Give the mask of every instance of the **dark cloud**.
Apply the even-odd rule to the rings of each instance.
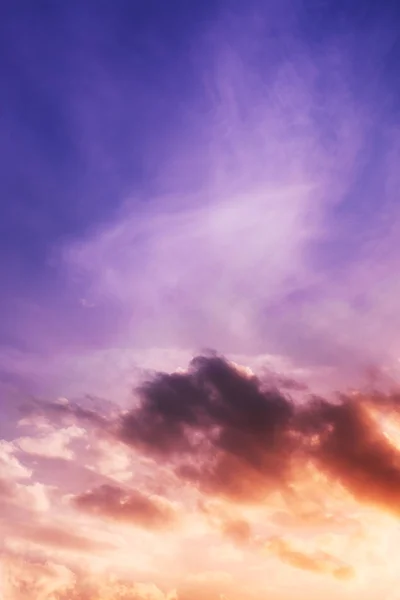
[[[304,403],[296,404],[276,386],[267,385],[262,380],[239,369],[219,356],[195,358],[186,373],[160,374],[139,389],[140,406],[121,417],[118,434],[127,444],[139,447],[151,454],[175,461],[177,472],[183,477],[196,483],[207,492],[222,494],[239,501],[259,500],[273,487],[290,485],[292,470],[298,466],[298,461],[311,459],[318,468],[341,483],[357,498],[397,512],[400,504],[400,454],[384,435],[366,409],[367,401],[360,397],[342,396],[336,402],[311,397]],[[379,404],[383,406],[396,406],[396,401],[379,397]],[[378,404],[377,399],[370,397],[370,403]]]
[[[220,492],[243,500],[251,496],[258,498],[260,489],[283,481],[288,465],[290,441],[288,437],[295,412],[292,402],[275,389],[263,390],[257,378],[243,373],[220,357],[197,357],[192,362],[187,373],[159,374],[155,379],[144,384],[138,391],[140,402],[139,406],[121,417],[118,434],[125,443],[140,448],[151,455],[178,462],[177,471],[182,477],[197,482],[207,491]]]
[[[306,422],[305,430],[309,433],[310,453],[315,459],[320,468],[342,484],[357,498],[374,504],[400,515],[400,453],[379,428],[377,423],[368,412],[366,398],[363,403],[359,398],[342,397],[340,403],[336,405],[320,400],[307,407],[305,416]]]
[[[105,517],[117,521],[121,521],[145,528],[158,530],[173,525],[177,519],[174,510],[167,503],[163,503],[160,499],[155,499],[147,496],[138,491],[127,491],[118,486],[110,485],[103,485],[99,487],[74,497],[72,501],[74,506],[79,509],[90,514],[101,517]]]
[[[311,463],[329,477],[339,482],[359,500],[377,505],[398,514],[400,503],[400,454],[383,433],[368,410],[369,406],[386,412],[397,410],[399,403],[397,394],[343,395],[333,401],[311,396],[295,402],[280,386],[283,376],[260,378],[216,355],[195,357],[186,372],[159,373],[136,389],[136,403],[134,408],[117,416],[105,416],[91,409],[73,405],[57,406],[55,410],[88,421],[106,435],[169,465],[181,479],[198,487],[207,494],[224,496],[238,502],[261,502],[273,490],[279,489],[292,494],[291,483],[302,471],[302,465]],[[105,487],[100,497],[116,498],[114,489]],[[83,502],[92,503],[90,493]]]

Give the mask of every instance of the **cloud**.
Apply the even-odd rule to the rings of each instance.
[[[262,392],[256,379],[243,374],[218,357],[205,358],[199,357],[193,361],[188,373],[161,374],[137,391],[141,400],[139,408],[121,416],[118,435],[123,441],[148,453],[158,456],[183,458],[190,455],[194,460],[179,465],[179,473],[188,479],[199,480],[206,488],[219,490],[233,496],[244,497],[252,493],[257,495],[262,487],[268,486],[268,482],[281,480],[286,467],[286,444],[284,440],[292,417],[293,408],[287,399],[274,390]],[[196,465],[196,457],[201,460]]]
[[[160,375],[139,390],[142,401],[138,409],[122,416],[120,435],[127,443],[142,446],[150,452],[192,457],[194,466],[182,467],[179,473],[196,478],[209,490],[224,493],[236,499],[254,497],[254,489],[258,487],[265,494],[271,484],[282,488],[291,481],[293,461],[314,460],[319,469],[340,481],[358,499],[376,504],[396,512],[400,490],[400,457],[398,451],[388,440],[368,413],[361,400],[345,396],[336,404],[323,399],[312,399],[296,408],[291,399],[277,389],[263,389],[263,382],[255,377],[244,374],[220,357],[194,359],[187,374]]]
[[[241,544],[248,542],[252,536],[251,527],[248,522],[243,519],[238,519],[234,520],[229,520],[224,522],[222,528],[223,534],[236,543]]]
[[[65,566],[52,561],[46,561],[34,556],[22,556],[9,552],[2,552],[1,557],[1,571],[0,590],[7,600],[21,600],[28,595],[36,600],[50,600],[55,597],[60,597],[67,590],[74,586],[75,577],[73,572]]]
[[[69,447],[71,442],[76,439],[83,437],[86,434],[84,429],[73,426],[62,429],[53,429],[50,425],[46,430],[39,435],[33,436],[25,436],[17,439],[13,442],[25,453],[50,458],[62,458],[66,460],[72,460],[74,457],[74,451]]]
[[[174,524],[176,520],[176,516],[170,504],[161,499],[147,496],[138,491],[127,491],[120,487],[106,484],[100,487],[76,496],[72,500],[73,505],[80,510],[92,515],[111,519],[115,521],[120,521],[148,529],[157,530],[167,528]]]
[[[187,371],[156,375],[138,388],[136,405],[133,409],[123,412],[106,426],[107,433],[132,448],[171,466],[179,478],[194,485],[207,494],[224,496],[236,502],[260,502],[274,490],[279,490],[287,496],[297,498],[294,483],[299,476],[307,477],[307,464],[311,464],[327,477],[338,482],[358,500],[375,505],[398,514],[398,500],[400,496],[400,466],[398,450],[381,430],[368,411],[368,404],[379,409],[379,405],[397,410],[397,401],[386,396],[364,398],[344,395],[335,401],[313,396],[296,402],[270,382],[241,369],[218,355],[195,357]],[[120,502],[120,488],[104,488],[99,502]],[[71,405],[68,409],[70,415],[87,419],[87,410]],[[95,506],[97,496],[89,492],[86,502]],[[104,430],[103,416],[94,414],[93,423],[101,423]]]
[[[400,497],[400,455],[398,450],[387,438],[367,412],[366,407],[361,403],[345,397],[339,405],[333,406],[323,402],[314,407],[315,413],[311,414],[310,423],[312,428],[312,418],[316,418],[319,438],[318,447],[313,453],[324,469],[351,491],[359,499],[369,501],[399,514],[398,504]],[[326,430],[321,432],[321,426]]]
[[[94,597],[109,598],[112,600],[178,600],[178,596],[174,590],[164,592],[155,584],[150,582],[146,583],[130,581],[111,577],[108,579],[105,577],[98,578],[97,582],[93,581],[94,578],[87,578],[83,577],[82,582],[78,581],[76,585],[65,591],[59,596],[60,600],[68,600],[71,598],[79,600]]]
[[[8,512],[14,508],[31,511],[46,512],[49,507],[48,488],[39,482],[31,480],[32,475],[32,471],[25,466],[15,455],[18,451],[18,447],[12,442],[7,442],[4,440],[0,440],[0,503],[3,511]]]
[[[350,566],[340,561],[336,558],[324,552],[319,552],[312,554],[305,553],[295,549],[291,546],[289,542],[281,538],[275,538],[267,544],[268,550],[275,554],[284,562],[293,567],[303,570],[318,573],[329,573],[339,580],[346,580],[354,577],[354,569]]]
[[[0,500],[5,498],[8,499],[13,496],[13,487],[10,482],[6,479],[0,479]]]
[[[16,499],[20,505],[25,507],[29,510],[40,512],[44,512],[48,511],[50,507],[49,487],[37,481],[29,485],[23,485],[17,484],[16,491]]]
[[[30,522],[19,526],[14,525],[9,532],[10,537],[16,537],[25,541],[26,543],[31,542],[40,546],[48,546],[54,549],[58,549],[67,551],[89,553],[100,552],[114,547],[111,544],[88,538],[72,531],[66,526],[58,526],[52,523],[47,524],[35,523],[32,519]]]
[[[12,442],[8,442],[4,440],[0,440],[0,475],[2,478],[15,480],[28,479],[31,477],[32,473],[28,468],[21,463],[15,455],[16,447]]]
[[[53,560],[40,558],[40,556],[27,554],[23,556],[9,551],[2,553],[0,565],[0,590],[6,600],[22,600],[27,597],[37,600],[89,600],[89,598],[105,598],[113,600],[177,600],[176,592],[172,590],[164,592],[156,584],[149,581],[137,582],[131,579],[124,579],[105,573],[97,574],[79,569],[70,568]]]
[[[116,444],[114,440],[101,439],[96,437],[90,446],[91,455],[89,454],[88,467],[97,473],[122,484],[127,483],[133,478],[134,472],[138,467],[137,461],[141,457],[135,457],[130,449],[121,444]]]
[[[65,462],[70,466],[85,464],[93,469],[91,482],[81,479],[72,482],[74,489],[67,490],[70,483],[59,481],[60,489],[49,495],[43,484],[33,485],[14,453],[21,452],[16,443],[9,443],[3,448],[7,463],[17,479],[12,480],[13,504],[29,508],[28,512],[12,513],[26,524],[14,535],[28,547],[50,549],[67,557],[95,557],[101,568],[125,554],[128,547],[142,544],[129,535],[149,537],[148,532],[158,536],[157,556],[164,565],[178,558],[181,545],[186,558],[186,544],[206,553],[200,572],[224,571],[231,560],[228,549],[240,551],[246,564],[264,560],[265,568],[272,568],[268,556],[275,555],[286,565],[311,573],[321,573],[342,580],[350,578],[364,558],[352,561],[352,551],[341,562],[340,545],[324,543],[322,536],[330,532],[335,539],[345,536],[349,541],[363,529],[363,513],[358,502],[398,516],[398,451],[395,442],[386,435],[385,422],[397,413],[398,399],[395,393],[349,394],[328,399],[297,390],[290,397],[286,384],[280,389],[281,378],[261,371],[259,375],[214,353],[194,358],[186,370],[151,375],[135,390],[129,410],[86,399],[79,405],[74,402],[36,403],[42,425],[38,432],[50,431],[45,420],[53,416],[62,429],[87,427],[79,457]],[[98,527],[119,531],[123,525],[126,544],[111,536],[106,542],[115,543],[115,550],[102,542]],[[58,519],[60,509],[89,527],[71,532]],[[44,494],[47,503],[33,515],[33,494],[39,498],[39,492]],[[313,539],[312,549],[303,550],[303,536]],[[105,479],[106,472],[123,476],[120,482]],[[24,426],[32,427],[37,418],[33,410]],[[295,542],[286,540],[285,533],[290,530],[296,534]],[[209,545],[216,545],[213,558],[207,554]],[[130,472],[133,488],[123,485]],[[61,464],[58,459],[44,461],[45,465]],[[128,568],[127,559],[121,559],[121,569]],[[164,543],[168,545],[168,561],[164,556]],[[181,575],[170,575],[174,585]],[[104,453],[110,453],[109,460],[103,465]],[[12,539],[12,531],[8,528],[6,536]],[[179,508],[169,498],[179,501]]]

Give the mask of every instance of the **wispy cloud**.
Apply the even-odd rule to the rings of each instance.
[[[108,306],[111,315],[122,314],[124,325],[116,335],[120,345],[138,348],[161,347],[196,349],[213,346],[224,352],[269,353],[283,354],[308,364],[339,365],[351,373],[368,363],[396,359],[397,347],[392,325],[397,321],[396,297],[397,243],[392,233],[399,218],[394,200],[397,136],[383,110],[378,89],[366,95],[352,77],[352,48],[345,36],[333,36],[315,52],[301,41],[296,20],[285,29],[278,23],[278,38],[287,51],[283,56],[273,47],[267,24],[247,17],[245,33],[238,34],[236,19],[225,20],[194,46],[193,60],[203,84],[201,101],[186,108],[187,128],[177,129],[151,197],[128,199],[118,219],[66,248],[64,256],[70,275],[79,279],[85,306]],[[377,42],[367,47],[364,37],[359,38],[373,65],[379,63],[383,47]],[[382,152],[378,156],[371,147],[381,127],[385,140]],[[371,208],[380,205],[381,219],[371,219]],[[365,184],[373,167],[374,185]]]

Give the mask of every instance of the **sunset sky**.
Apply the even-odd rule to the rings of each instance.
[[[0,4],[0,282],[0,600],[354,600],[400,600],[400,334],[400,9],[397,2],[364,0],[4,0]]]

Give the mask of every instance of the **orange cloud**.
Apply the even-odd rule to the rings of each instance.
[[[106,600],[178,600],[175,590],[164,591],[152,582],[137,582],[131,579],[123,579],[106,573],[99,575],[68,567],[51,560],[32,555],[21,556],[11,552],[3,552],[0,556],[0,594],[7,600],[25,600],[29,599],[40,600],[92,600],[100,598]]]
[[[289,565],[296,568],[317,573],[328,573],[341,580],[345,580],[354,577],[354,569],[350,566],[340,561],[328,553],[323,552],[319,552],[312,554],[308,554],[295,549],[287,541],[282,538],[273,538],[266,546],[268,550],[280,558],[284,562]]]
[[[320,468],[332,477],[339,480],[358,500],[375,505],[400,515],[400,452],[384,435],[360,401],[344,397],[340,405],[330,405],[326,402],[320,402],[311,416],[316,419],[319,430],[316,445],[311,452]]]
[[[236,543],[241,544],[248,542],[251,538],[251,528],[248,522],[243,519],[237,519],[235,520],[228,520],[224,522],[222,526],[222,530],[223,534]]]

